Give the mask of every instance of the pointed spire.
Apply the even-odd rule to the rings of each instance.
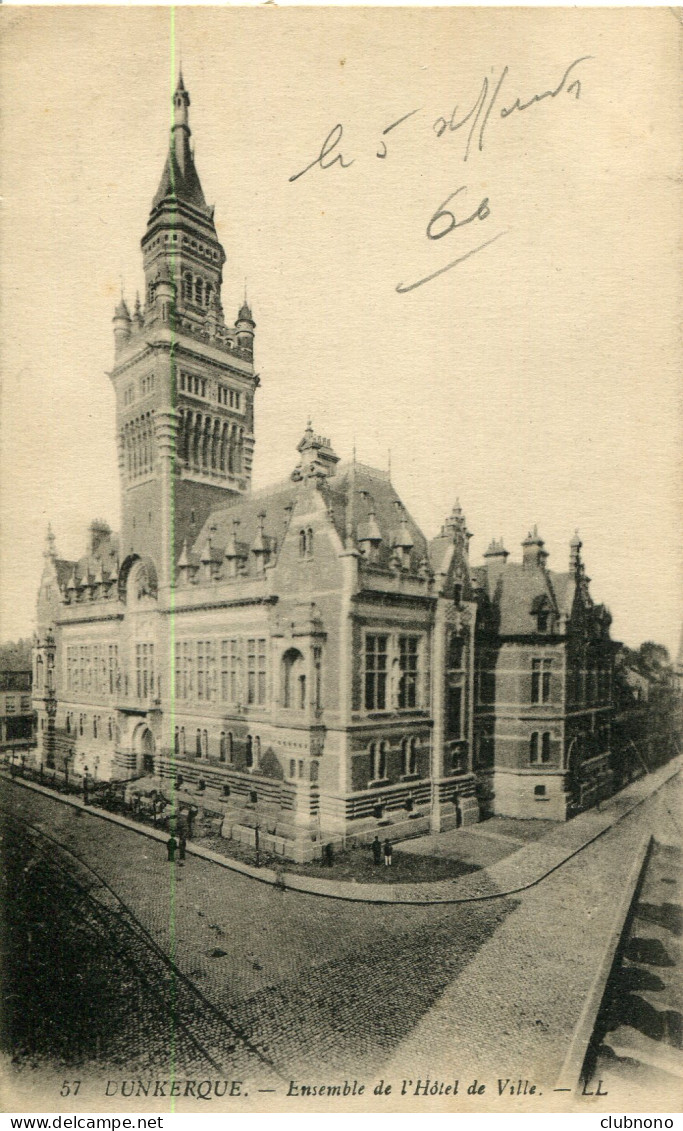
[[[212,216],[212,210],[207,205],[195,167],[189,140],[191,135],[188,110],[190,103],[190,96],[186,89],[180,74],[173,96],[174,122],[172,126],[169,151],[159,186],[152,203],[152,213],[168,198],[185,201],[206,214]]]
[[[56,558],[56,540],[50,523],[48,523],[45,545],[44,556],[45,558],[49,558],[53,560]]]
[[[133,319],[138,328],[142,326],[144,321],[140,299],[139,292],[136,292],[136,298],[134,310]]]
[[[575,572],[580,568],[581,562],[581,556],[580,552],[582,547],[582,543],[577,529],[570,543],[569,568],[570,572]]]

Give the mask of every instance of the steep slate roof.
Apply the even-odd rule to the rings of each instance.
[[[187,202],[208,216],[212,215],[212,209],[207,205],[197,172],[187,136],[183,129],[182,138],[184,172],[179,163],[172,140],[167,156],[160,183],[152,203],[152,212],[166,199],[174,199]]]
[[[250,552],[259,531],[260,524],[259,515],[265,512],[263,523],[264,534],[281,546],[291,512],[286,508],[293,507],[298,491],[298,485],[289,479],[271,487],[255,492],[225,508],[210,513],[192,546],[187,550],[190,563],[199,564],[206,548],[207,538],[211,539],[212,561],[222,560],[229,539],[232,535],[234,521],[239,520],[235,536],[238,548],[248,559],[247,575],[254,570],[253,557]]]
[[[406,530],[413,545],[410,551],[411,568],[416,569],[427,552],[427,543],[422,533],[400,503],[399,497],[384,472],[356,463],[338,464],[333,475],[306,482],[319,490],[340,540],[345,544],[348,525],[360,536],[367,532],[371,511],[375,513],[375,522],[382,539],[378,556],[378,564],[388,566],[396,539]],[[250,552],[260,528],[259,515],[265,512],[263,531],[272,548],[281,546],[289,521],[289,517],[302,487],[301,483],[289,479],[252,494],[210,514],[188,552],[189,561],[199,565],[210,535],[213,561],[222,560],[236,518],[239,522],[235,536],[238,546],[248,557],[247,574],[254,572],[253,556]],[[402,519],[405,514],[405,524],[402,529]]]
[[[571,610],[566,608],[566,602],[573,592],[573,575],[569,573],[556,573],[532,564],[506,563],[494,577],[490,578],[486,567],[477,567],[472,570],[473,577],[481,586],[498,609],[500,618],[498,630],[502,635],[527,635],[537,632],[537,616],[544,599],[549,603],[551,609],[558,615],[568,614]]]

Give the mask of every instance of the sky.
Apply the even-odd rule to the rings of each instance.
[[[197,168],[227,256],[222,299],[228,321],[235,317],[246,286],[257,325],[256,488],[289,475],[308,417],[341,456],[386,468],[413,517],[431,538],[459,498],[472,532],[471,561],[477,564],[492,537],[503,538],[514,559],[529,528],[537,523],[554,569],[566,569],[571,536],[578,527],[593,595],[613,612],[613,636],[632,645],[653,638],[676,652],[681,630],[681,142],[678,23],[668,9],[284,9],[267,6],[257,9],[34,8],[0,10],[1,368],[0,637],[8,640],[31,633],[47,523],[51,520],[60,556],[82,555],[87,525],[94,516],[119,524],[120,508],[114,427],[112,315],[122,285],[130,302],[144,282],[139,244],[164,162],[176,65],[182,55]]]

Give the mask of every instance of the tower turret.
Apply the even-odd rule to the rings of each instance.
[[[129,309],[122,295],[121,298],[115,310],[113,321],[115,344],[115,350],[118,353],[128,341],[131,335],[131,318]]]
[[[249,305],[245,299],[240,309],[235,326],[237,337],[238,347],[250,355],[253,354],[253,345],[255,325]]]

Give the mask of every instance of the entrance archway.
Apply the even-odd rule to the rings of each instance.
[[[137,756],[137,763],[138,771],[144,774],[151,775],[155,773],[155,742],[154,737],[148,726],[142,724],[135,733],[135,749]]]

